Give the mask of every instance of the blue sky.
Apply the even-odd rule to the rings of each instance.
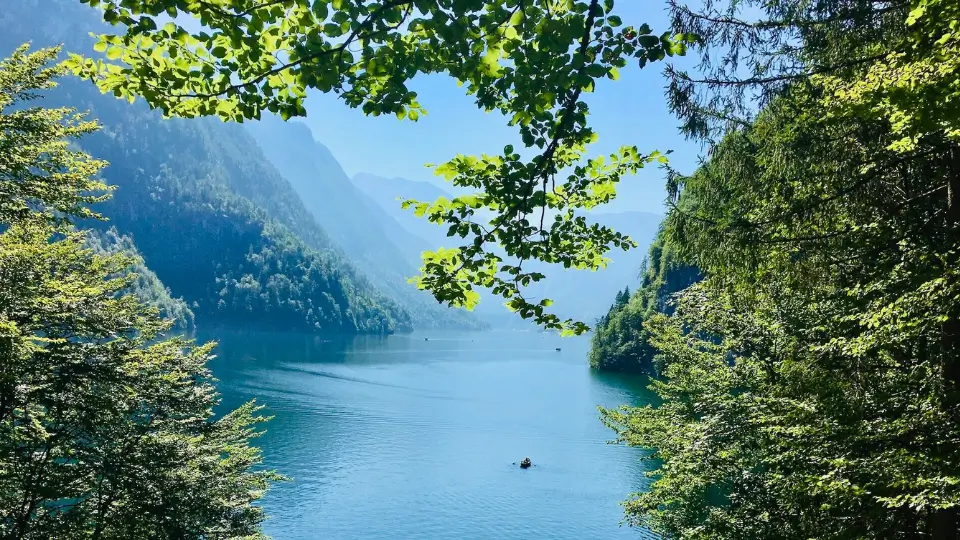
[[[411,85],[428,114],[417,122],[401,121],[393,117],[366,117],[359,110],[346,107],[336,97],[315,92],[309,95],[306,105],[308,116],[304,120],[313,131],[315,138],[330,149],[349,175],[365,172],[387,177],[399,177],[443,183],[423,164],[443,162],[458,154],[500,153],[506,144],[521,145],[516,130],[506,125],[506,118],[498,113],[486,113],[476,108],[472,99],[447,76],[420,76]],[[641,69],[635,64],[622,70],[619,81],[604,80],[587,98],[591,112],[591,122],[601,139],[589,149],[591,155],[613,152],[622,145],[636,145],[641,152],[674,150],[670,163],[683,172],[690,172],[695,166],[700,147],[679,136],[676,119],[668,112],[664,95],[663,63],[656,63]],[[663,213],[664,185],[662,170],[652,167],[621,183],[618,198],[603,211],[637,210]],[[647,22],[657,34],[668,29],[666,2],[662,0],[618,0],[615,9],[627,25],[639,26]],[[688,65],[691,59],[680,59]]]

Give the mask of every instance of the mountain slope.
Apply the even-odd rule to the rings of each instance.
[[[266,117],[260,121],[245,124],[266,155],[295,190],[315,219],[348,256],[360,266],[375,284],[400,301],[410,313],[414,326],[428,328],[448,327],[479,328],[483,325],[468,312],[450,309],[437,303],[430,294],[417,289],[406,280],[416,274],[420,265],[420,252],[431,248],[430,243],[410,232],[368,196],[356,188],[327,148],[315,141],[309,127],[299,122],[285,122],[275,117]]]
[[[445,244],[453,244],[446,234],[446,228],[415,216],[411,209],[401,209],[401,201],[397,198],[404,198],[431,202],[442,196],[449,199],[453,197],[450,192],[441,189],[427,182],[409,180],[401,178],[385,178],[366,173],[358,173],[352,177],[352,183],[372,200],[388,215],[410,232],[427,241],[431,250]]]
[[[90,83],[69,79],[45,98],[45,106],[65,105],[88,111],[103,124],[103,130],[80,141],[82,149],[111,163],[102,176],[118,187],[111,200],[97,207],[122,234],[131,235],[147,264],[172,291],[193,304],[198,319],[287,330],[351,333],[364,332],[380,333],[410,329],[408,312],[380,292],[339,252],[300,201],[296,193],[268,161],[243,127],[214,120],[164,120],[140,103],[131,104],[99,93]],[[9,50],[29,38],[37,47],[65,41],[66,49],[89,49],[87,33],[99,29],[95,12],[72,0],[21,0],[0,12],[0,45]],[[30,15],[42,11],[42,20]]]
[[[134,259],[129,271],[137,276],[124,292],[134,294],[142,301],[156,307],[163,318],[173,320],[174,329],[191,331],[195,329],[195,315],[182,298],[174,298],[170,291],[153,271],[146,266],[131,237],[120,235],[114,227],[104,230],[93,229],[88,231],[87,246],[97,254],[110,254],[121,253]]]

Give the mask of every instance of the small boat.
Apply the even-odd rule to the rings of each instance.
[[[520,468],[524,469],[529,468],[532,464],[531,460],[528,457],[523,459],[520,463]]]
[[[555,350],[558,352],[562,351],[561,350],[561,348],[557,347]]]

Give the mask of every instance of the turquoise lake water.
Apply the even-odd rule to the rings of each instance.
[[[270,516],[265,531],[275,539],[562,540],[649,538],[648,532],[623,525],[621,501],[647,484],[639,450],[606,443],[614,436],[598,419],[597,405],[643,404],[648,396],[643,380],[593,374],[586,365],[587,340],[530,332],[437,333],[327,341],[312,336],[218,333],[218,356],[211,365],[228,408],[255,397],[275,416],[258,442],[263,449],[266,464],[293,479],[274,487],[262,503]],[[535,466],[523,471],[515,464],[528,455]]]

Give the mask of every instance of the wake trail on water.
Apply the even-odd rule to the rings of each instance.
[[[409,386],[381,382],[363,378],[338,374],[327,371],[302,367],[297,367],[294,365],[282,365],[274,368],[275,370],[287,373],[312,375],[321,378],[328,379],[340,382],[345,382],[401,390],[411,393],[416,396],[436,400],[464,402],[475,401],[471,399],[437,392],[433,390]]]

